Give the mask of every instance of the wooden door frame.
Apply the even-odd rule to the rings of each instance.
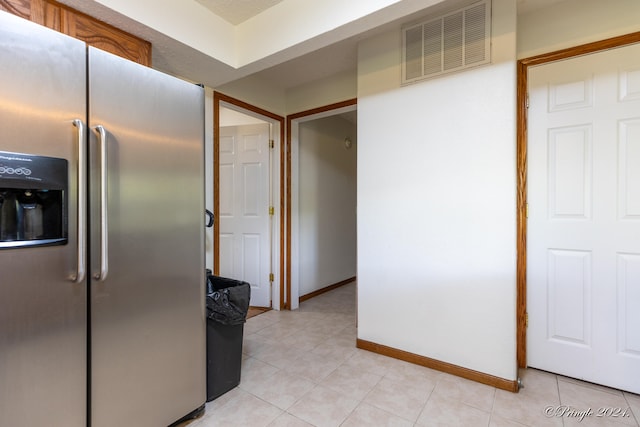
[[[291,148],[293,139],[292,130],[292,121],[312,116],[343,108],[357,105],[357,98],[353,98],[347,100],[287,115],[286,120],[286,188],[285,192],[286,196],[286,204],[285,208],[286,214],[286,270],[285,274],[286,280],[286,301],[284,308],[291,310],[291,306],[292,292],[291,287],[292,283],[291,278],[291,257],[292,253],[291,244],[292,240],[291,235],[292,229],[291,225],[292,221],[291,209],[292,201],[292,194],[291,169],[292,155]]]
[[[527,103],[528,73],[529,67],[589,54],[633,44],[640,42],[640,32],[620,36],[539,55],[519,60],[517,64],[517,363],[519,368],[527,368],[526,350],[527,304],[526,296],[527,292],[526,278],[527,274],[527,177],[528,169],[527,150],[528,140]]]
[[[285,281],[284,270],[284,223],[285,219],[284,202],[285,198],[284,187],[285,182],[284,175],[285,167],[284,158],[285,148],[284,131],[284,117],[275,114],[214,90],[213,97],[213,208],[214,218],[219,218],[220,210],[220,199],[219,195],[220,183],[220,111],[221,103],[229,104],[257,114],[279,123],[279,136],[280,146],[279,155],[280,161],[279,182],[280,190],[279,211],[279,236],[274,236],[279,242],[279,294],[278,309],[282,310],[284,306],[284,285]],[[218,276],[220,267],[220,231],[218,222],[214,220],[213,239],[213,273]]]

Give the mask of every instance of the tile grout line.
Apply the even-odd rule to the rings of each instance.
[[[559,405],[562,405],[563,404],[562,395],[560,389],[560,380],[558,375],[556,374],[554,374],[555,381],[556,383],[556,387],[558,395],[558,399]],[[561,419],[563,427],[564,427],[565,423],[565,417],[561,417]]]
[[[634,419],[636,423],[636,426],[640,426],[640,421],[633,410],[630,403],[628,398],[627,397],[627,393],[623,392],[623,399],[624,397],[626,404],[627,402],[627,407]]]

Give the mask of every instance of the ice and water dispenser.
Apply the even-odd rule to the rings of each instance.
[[[68,164],[66,159],[5,152],[0,151],[0,249],[47,245],[66,244],[68,235],[67,230]]]

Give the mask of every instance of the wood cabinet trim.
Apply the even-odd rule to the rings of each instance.
[[[81,40],[88,44],[149,67],[152,65],[152,48],[151,43],[136,36],[81,12],[53,0],[0,0],[0,9]]]

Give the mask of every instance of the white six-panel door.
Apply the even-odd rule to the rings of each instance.
[[[534,67],[529,69],[528,154],[528,197],[529,209],[528,228],[527,307],[529,318],[527,353],[529,366],[634,392],[640,393],[640,44]]]
[[[251,306],[271,307],[270,266],[271,262],[270,239],[270,228],[271,222],[269,213],[270,197],[270,170],[269,123],[252,125],[220,127],[220,211],[219,215],[220,229],[220,276],[246,281],[251,284]]]

